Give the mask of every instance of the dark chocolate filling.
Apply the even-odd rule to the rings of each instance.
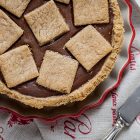
[[[43,59],[44,54],[46,50],[51,50],[56,51],[64,55],[67,55],[73,57],[68,51],[68,50],[63,49],[63,47],[67,41],[85,26],[80,26],[78,27],[74,26],[73,17],[72,1],[69,5],[62,4],[57,2],[56,3],[70,28],[70,31],[50,43],[45,45],[41,47],[39,45],[31,30],[27,24],[23,16],[20,18],[18,18],[3,9],[24,31],[24,32],[23,36],[9,49],[12,49],[24,44],[29,44],[33,54],[36,63],[38,68],[39,69]],[[62,95],[62,93],[56,92],[40,86],[36,83],[36,79],[29,81],[18,86],[12,89],[16,90],[25,95],[28,95],[36,97],[47,97],[57,95]],[[75,80],[72,89],[72,91],[78,88],[92,78],[98,73],[102,66],[107,56],[104,58],[93,67],[89,73],[81,66],[79,66]],[[109,24],[103,24],[93,25],[106,39],[107,40],[111,43],[111,39],[113,26],[113,13],[111,8],[109,8],[110,20]],[[24,14],[25,14],[44,4],[47,0],[37,0],[35,1],[31,1],[28,6]],[[4,80],[2,76],[2,74],[0,74],[0,78],[4,83]]]

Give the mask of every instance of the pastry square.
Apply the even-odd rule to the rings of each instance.
[[[43,62],[41,66],[40,73],[40,74],[37,80],[37,83],[42,86],[46,87],[52,90],[58,91],[64,93],[70,93],[77,70],[78,66],[78,62],[75,60],[71,58],[60,54],[56,52],[54,52],[47,50],[45,54]]]
[[[70,0],[57,0],[55,1],[61,2],[67,4],[69,4]]]
[[[81,64],[84,68],[88,71],[98,62],[105,56],[110,52],[111,52],[112,48],[109,42],[105,40],[103,36],[91,25],[89,25],[86,27],[78,33],[65,44],[65,46],[72,54]]]
[[[109,23],[109,11],[108,0],[73,0],[74,19],[75,26],[76,25],[81,25],[92,24]]]
[[[31,12],[26,15],[25,14],[25,18],[28,24],[32,30],[35,36],[38,41],[40,46],[41,46],[51,41],[57,37],[70,30],[64,19],[59,11],[59,10],[53,0],[52,0],[48,2],[47,3]]]
[[[31,0],[0,0],[0,6],[1,6],[7,10],[8,11],[15,15],[15,16],[20,17],[21,17],[25,10]]]
[[[3,53],[13,45],[11,44],[13,44],[20,38],[23,33],[23,30],[13,21],[1,10],[0,11],[0,56]]]
[[[30,50],[27,45],[23,45],[4,54],[0,56],[0,63],[1,71],[3,75],[8,87],[11,88],[16,86],[20,84],[30,80],[38,76],[39,75],[38,72],[37,68],[31,53]]]

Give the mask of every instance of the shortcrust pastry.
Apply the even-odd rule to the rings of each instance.
[[[0,56],[0,65],[1,71],[3,75],[7,85],[10,88],[14,87],[22,83],[30,80],[38,76],[38,71],[35,63],[30,50],[28,47],[28,45],[22,45],[24,46],[19,46],[19,47],[8,52]]]
[[[20,28],[22,27],[20,27],[1,10],[0,11],[0,54],[4,53],[7,49],[9,49],[12,45],[13,44],[20,38],[23,33],[23,30]]]
[[[8,11],[15,15],[15,16],[20,17],[21,17],[25,10],[31,0],[0,0],[0,6],[1,6],[7,10]]]
[[[76,60],[72,59],[67,56],[62,55],[56,52],[48,51],[46,51],[42,65],[41,64],[40,74],[37,80],[37,82],[38,84],[53,90],[58,91],[64,93],[70,93],[73,83],[76,73],[78,66],[78,62]]]
[[[94,24],[109,23],[109,19],[108,4],[108,0],[73,0],[73,5],[74,15],[74,19],[75,25],[79,25]]]
[[[65,44],[66,47],[78,61],[82,64],[84,68],[88,71],[96,64],[105,56],[110,52],[111,52],[112,48],[109,42],[104,39],[104,37],[92,26],[90,25],[86,27],[81,31],[73,37]]]
[[[41,46],[51,41],[57,37],[69,31],[69,28],[59,10],[54,2],[54,1],[50,0],[52,1],[50,1],[38,8],[34,10],[26,15],[25,14],[25,18],[26,20],[33,32],[40,45]]]

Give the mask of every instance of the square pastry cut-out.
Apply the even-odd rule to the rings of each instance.
[[[112,48],[109,42],[105,40],[103,36],[91,25],[90,25],[86,27],[78,33],[65,44],[65,46],[72,54],[81,64],[84,68],[88,71],[99,61],[110,52],[111,52]]]
[[[8,11],[15,15],[15,16],[20,17],[21,17],[21,16],[25,10],[31,0],[0,0],[0,6],[1,6],[7,10]]]
[[[38,76],[38,71],[35,63],[31,53],[30,50],[27,45],[23,45],[4,54],[0,56],[0,65],[1,71],[3,75],[8,87],[11,88],[16,86],[20,84],[30,80]]]
[[[47,2],[47,3],[31,12],[26,15],[25,14],[25,18],[28,24],[32,30],[40,45],[41,46],[49,42],[59,36],[68,31],[69,31],[69,28],[59,10],[54,2],[54,1],[50,0],[52,1]]]
[[[69,4],[70,0],[57,0],[55,1],[61,2],[67,4]]]
[[[103,23],[109,23],[109,15],[108,0],[73,0],[73,5],[74,15],[74,19],[75,25],[84,25],[88,24]]]
[[[77,70],[78,66],[78,62],[75,60],[66,56],[60,54],[56,52],[48,51],[46,51],[42,65],[41,64],[40,74],[37,80],[37,83],[42,86],[46,87],[50,89],[64,93],[70,93],[75,77]]]
[[[13,43],[15,43],[18,39],[23,33],[23,30],[13,21],[11,21],[13,20],[9,18],[11,17],[8,17],[1,9],[0,12],[0,54],[4,53],[5,51],[11,47]]]

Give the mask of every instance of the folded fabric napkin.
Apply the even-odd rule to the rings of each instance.
[[[131,48],[131,61],[126,71],[122,81],[120,85],[117,90],[112,91],[110,95],[103,104],[99,107],[95,109],[90,110],[81,115],[81,117],[77,118],[68,118],[62,119],[52,123],[47,123],[43,121],[39,120],[20,120],[17,117],[3,111],[0,111],[0,140],[28,140],[32,139],[37,140],[55,140],[53,139],[62,140],[70,140],[74,139],[79,140],[83,139],[84,140],[101,140],[108,131],[113,125],[116,118],[116,110],[132,93],[136,87],[140,86],[139,80],[140,78],[140,45],[139,41],[140,35],[140,12],[137,5],[137,8],[134,0],[133,1],[133,14],[132,18],[136,31],[136,35],[135,39]],[[140,140],[140,116],[138,116],[132,126],[126,129],[119,135],[118,140]],[[138,2],[140,1],[136,0]]]

